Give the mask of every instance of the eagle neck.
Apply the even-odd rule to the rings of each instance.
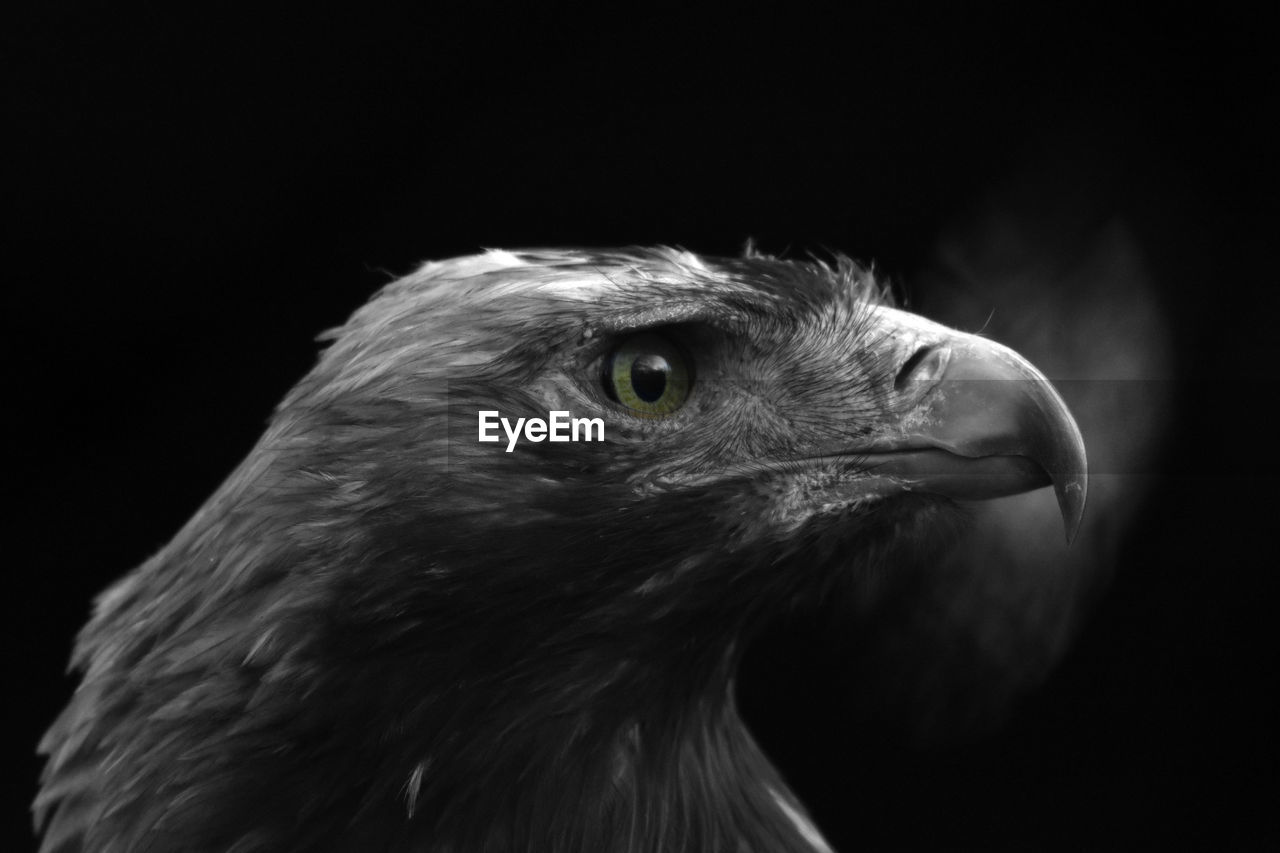
[[[801,808],[740,720],[732,693],[733,654],[729,652],[704,679],[701,691],[682,695],[678,686],[694,683],[684,674],[667,673],[662,679],[625,673],[604,686],[583,687],[580,706],[560,713],[535,712],[491,726],[495,716],[478,715],[464,733],[444,733],[420,750],[411,766],[402,769],[401,820],[408,820],[416,841],[464,849],[588,851],[811,851],[827,849],[806,821]],[[526,699],[527,708],[554,707]]]

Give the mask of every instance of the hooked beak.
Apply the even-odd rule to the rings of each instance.
[[[869,439],[850,451],[862,457],[873,476],[891,478],[902,489],[926,491],[960,499],[989,499],[1053,485],[1069,543],[1074,537],[1082,520],[1087,488],[1086,452],[1082,436],[1063,400],[1044,375],[1013,350],[989,340],[928,325],[929,334],[912,336],[912,346],[895,383],[896,411]]]

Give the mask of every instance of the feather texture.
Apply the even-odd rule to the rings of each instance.
[[[99,850],[821,850],[825,845],[742,724],[733,705],[733,675],[744,644],[770,614],[840,594],[883,573],[919,542],[941,547],[962,516],[952,501],[908,491],[889,499],[856,486],[865,470],[846,462],[799,463],[868,434],[900,405],[894,391],[905,339],[925,328],[895,309],[871,273],[843,257],[830,264],[766,258],[711,259],[669,249],[500,252],[430,264],[383,289],[326,340],[318,365],[287,394],[255,449],[166,547],[102,595],[74,653],[83,684],[40,745],[49,760],[35,808],[46,851]],[[696,394],[670,419],[629,417],[599,393],[600,364],[616,341],[651,328],[678,339],[697,364]],[[474,441],[478,409],[529,417],[560,409],[606,415],[606,441],[563,445],[524,443],[508,454]]]

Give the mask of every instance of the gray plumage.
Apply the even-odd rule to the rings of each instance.
[[[387,287],[331,334],[317,366],[286,395],[257,447],[166,547],[101,596],[73,656],[83,683],[40,746],[49,758],[35,810],[47,850],[813,850],[823,844],[736,716],[732,679],[744,645],[773,612],[842,597],[856,600],[859,584],[944,551],[965,522],[956,498],[984,498],[1052,484],[1071,529],[1084,502],[1084,448],[1059,398],[1011,351],[897,310],[870,272],[843,258],[831,265],[760,258],[717,259],[662,249],[495,253],[431,264]],[[660,334],[689,359],[693,390],[670,414],[639,416],[606,393],[611,352],[639,333]],[[604,443],[522,443],[512,452],[475,440],[479,409],[526,417],[561,409],[606,419]],[[1018,379],[1030,389],[1006,423],[1001,386],[983,379]],[[968,366],[983,408],[942,382]]]

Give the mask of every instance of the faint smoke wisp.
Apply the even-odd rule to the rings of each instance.
[[[872,605],[875,628],[859,656],[872,675],[890,717],[907,721],[913,735],[925,741],[990,727],[1008,711],[1011,700],[1042,681],[1067,650],[1088,611],[1115,572],[1122,537],[1140,505],[1170,414],[1171,338],[1143,252],[1121,215],[1090,201],[1088,191],[1055,195],[1031,176],[1014,190],[994,194],[976,213],[944,233],[932,264],[909,283],[910,308],[957,329],[986,335],[1018,350],[1055,382],[1077,420],[1086,441],[1090,473],[1088,503],[1079,536],[1069,549],[1063,543],[1059,512],[1050,489],[971,505],[974,525],[940,563],[909,569]]]

